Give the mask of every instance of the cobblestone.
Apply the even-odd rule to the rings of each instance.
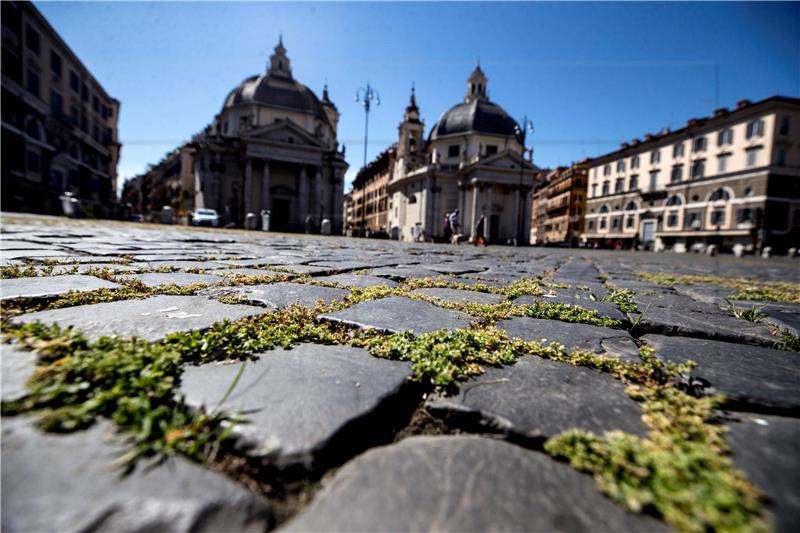
[[[118,223],[7,215],[0,234],[1,292],[6,343],[2,347],[2,513],[4,530],[307,530],[667,530],[673,523],[656,501],[634,513],[613,490],[622,474],[635,477],[647,469],[638,460],[670,438],[695,438],[685,427],[725,425],[732,464],[769,497],[761,506],[777,531],[797,531],[800,501],[797,467],[800,415],[798,334],[800,311],[797,263],[791,260],[534,248],[452,246]],[[544,442],[575,430],[592,432],[596,438],[623,438],[643,455],[610,447],[617,469],[592,477],[553,457]],[[148,342],[128,344],[106,360],[83,356],[84,344],[55,332],[21,325],[37,322],[75,328],[92,340],[115,335],[108,347],[136,336]],[[562,320],[591,320],[554,313],[549,320],[507,315],[554,303],[577,305],[620,321],[612,328]],[[760,309],[748,319],[734,316],[728,302],[744,279],[756,289],[774,289],[779,281],[783,302],[731,300],[738,310]],[[107,468],[115,456],[130,452],[135,443],[157,456],[140,460],[128,478]],[[195,450],[191,438],[219,415],[228,417]],[[716,392],[727,399],[699,423],[694,413]],[[667,285],[639,275],[700,276],[694,281]],[[479,283],[502,289],[513,286],[515,298],[468,289]],[[34,425],[68,414],[56,435]],[[709,499],[708,487],[684,487],[687,476],[675,487]],[[697,364],[678,376],[661,362]],[[140,396],[115,398],[115,391],[148,386]],[[709,515],[696,514],[697,529],[714,529]],[[694,450],[713,455],[723,453],[701,439]],[[725,493],[725,505],[739,506],[742,493]],[[659,416],[695,416],[670,426]],[[696,456],[675,456],[678,473]],[[725,483],[731,476],[707,473],[712,483]],[[653,480],[644,475],[629,496]],[[168,340],[167,334],[185,331],[200,332]],[[105,439],[113,428],[120,433],[111,443]],[[161,424],[168,429],[153,445]],[[284,281],[264,284],[264,275]]]

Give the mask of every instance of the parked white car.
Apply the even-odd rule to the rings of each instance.
[[[206,226],[219,227],[219,217],[217,213],[214,209],[196,209],[192,215],[192,226]]]

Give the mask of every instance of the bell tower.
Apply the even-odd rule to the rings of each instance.
[[[470,75],[467,81],[467,93],[465,97],[465,102],[468,103],[477,100],[487,100],[487,86],[488,80],[478,64],[475,69]]]
[[[415,89],[412,83],[410,99],[405,111],[404,119],[399,126],[399,136],[397,148],[397,162],[395,166],[395,172],[402,175],[415,168],[421,164],[424,160],[423,150],[424,150],[423,140],[424,124],[420,120],[420,115],[415,96]]]
[[[290,62],[282,42],[282,35],[280,35],[278,43],[274,49],[274,53],[270,56],[270,64],[267,72],[269,75],[285,77],[291,79],[292,77]]]

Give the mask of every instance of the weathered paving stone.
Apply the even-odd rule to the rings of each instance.
[[[219,295],[237,295],[270,308],[281,309],[297,304],[306,307],[313,308],[318,301],[329,302],[343,299],[349,292],[343,289],[311,285],[280,282],[276,283],[244,286],[217,288],[209,290],[204,293],[214,296]]]
[[[37,358],[35,352],[23,350],[8,344],[0,344],[0,376],[2,379],[2,385],[0,389],[0,393],[2,401],[13,401],[21,398],[27,394],[25,384],[32,375],[36,367]]]
[[[85,292],[100,289],[111,289],[120,288],[119,284],[100,279],[93,276],[75,274],[77,275],[67,275],[28,277],[0,280],[0,300],[23,297],[33,298],[42,297],[52,297],[64,294],[70,291]]]
[[[637,327],[639,330],[658,334],[706,338],[725,341],[739,342],[772,346],[776,339],[772,336],[768,326],[722,314],[716,314],[694,311],[680,307],[659,307],[646,310],[640,307],[640,313],[631,313],[632,321],[638,321]]]
[[[666,362],[682,363],[692,359],[699,365],[691,371],[691,377],[703,380],[708,386],[708,391],[712,393],[718,392],[724,394],[732,405],[750,406],[747,408],[784,410],[797,412],[800,407],[800,358],[796,353],[746,345],[692,338],[646,335],[640,339],[655,349],[655,355]]]
[[[627,316],[619,310],[615,304],[608,302],[593,301],[585,299],[577,299],[563,295],[557,295],[554,297],[545,297],[525,295],[514,300],[514,303],[521,305],[532,305],[536,302],[546,302],[559,303],[581,307],[585,309],[598,311],[599,315],[624,322],[628,320]]]
[[[506,300],[506,297],[500,294],[488,293],[466,290],[446,288],[422,288],[411,291],[411,294],[418,294],[447,301],[465,303],[484,304],[489,305],[498,304]]]
[[[387,401],[400,394],[410,374],[410,363],[374,358],[366,350],[345,346],[326,346],[309,344],[286,350],[279,349],[262,355],[255,361],[243,363],[187,367],[182,377],[181,389],[191,406],[205,406],[210,409],[218,405],[243,364],[245,368],[235,389],[221,407],[229,411],[241,411],[248,424],[238,425],[234,431],[252,454],[269,455],[281,466],[299,464],[312,469],[318,456],[334,443],[338,433],[350,429],[349,439],[360,439],[365,428],[354,424],[375,414]]]
[[[731,458],[735,466],[743,471],[751,481],[765,493],[771,501],[767,506],[773,516],[773,524],[777,532],[793,532],[800,531],[800,454],[800,420],[769,415],[738,413],[730,413],[733,419],[726,423],[730,430],[726,436],[732,452]]]
[[[224,304],[212,299],[200,296],[156,296],[144,299],[138,299],[71,307],[26,314],[13,319],[13,323],[29,323],[37,321],[47,324],[58,323],[63,327],[72,326],[83,332],[91,339],[97,339],[103,336],[136,336],[149,341],[157,341],[174,332],[206,329],[214,323],[226,319],[233,320],[262,313],[264,309],[257,306]]]
[[[369,287],[378,286],[396,287],[399,284],[391,280],[376,276],[352,274],[339,274],[335,275],[315,278],[319,281],[326,282],[336,283],[343,286],[348,286],[365,288]]]
[[[452,263],[444,263],[424,265],[425,268],[439,274],[456,274],[477,273],[486,270],[485,267],[473,265],[465,263],[454,262]]]
[[[563,344],[568,351],[583,350],[599,356],[617,358],[625,362],[640,363],[639,350],[629,333],[623,330],[606,328],[597,326],[553,320],[538,319],[523,317],[515,317],[510,319],[499,321],[496,327],[505,331],[509,337],[538,342],[545,340],[549,343],[556,342]]]
[[[369,275],[379,276],[398,281],[403,281],[407,279],[425,278],[432,277],[439,277],[440,275],[421,266],[403,266],[399,267],[384,267],[373,269],[369,271]]]
[[[250,268],[237,268],[233,269],[221,269],[210,271],[207,273],[222,277],[245,276],[273,276],[280,275],[280,273],[266,269]]]
[[[673,291],[663,291],[656,293],[651,292],[640,294],[634,294],[633,299],[636,304],[639,311],[644,313],[647,308],[646,317],[651,313],[658,313],[660,309],[677,309],[683,312],[688,311],[706,313],[713,316],[721,316],[723,314],[719,307],[715,305],[695,299],[686,295]]]
[[[427,404],[427,410],[457,426],[461,425],[484,427],[506,434],[539,441],[571,428],[577,428],[601,434],[605,431],[620,430],[644,436],[645,429],[641,421],[641,413],[637,404],[626,395],[624,385],[611,376],[591,369],[529,356],[520,358],[514,365],[500,368],[487,368],[484,374],[462,385],[457,396],[434,399]]]
[[[135,272],[138,269],[134,266],[111,263],[85,263],[78,265],[59,265],[52,268],[50,275],[54,275],[70,273],[76,270],[80,274],[84,274],[92,270],[99,269],[109,270],[115,273]],[[42,270],[48,267],[41,267]]]
[[[390,446],[370,450],[344,466],[301,514],[284,526],[283,531],[627,531],[665,531],[666,527],[652,518],[628,513],[600,494],[593,479],[541,453],[529,451],[507,443],[473,436],[449,436],[445,437],[412,437]]]
[[[130,279],[137,279],[149,287],[156,287],[162,285],[170,285],[185,286],[197,283],[216,283],[221,280],[218,276],[207,274],[200,274],[177,272],[171,273],[150,273],[121,276],[121,278]]]
[[[371,328],[391,332],[413,331],[416,335],[442,329],[454,329],[468,327],[472,318],[468,315],[458,311],[444,309],[428,302],[401,297],[389,297],[381,299],[362,302],[351,307],[337,312],[320,315],[319,318],[363,328]]]
[[[181,532],[235,530],[263,531],[272,516],[269,508],[248,490],[223,476],[179,457],[170,458],[162,465],[147,469],[140,465],[134,472],[123,478],[110,464],[127,450],[119,441],[109,443],[110,423],[98,423],[88,430],[65,434],[46,434],[34,427],[32,418],[3,418],[2,431],[3,460],[2,477],[2,531],[83,531],[114,532],[170,531]]]

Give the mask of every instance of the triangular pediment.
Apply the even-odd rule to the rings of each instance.
[[[475,166],[486,167],[510,169],[519,169],[520,162],[522,161],[525,169],[533,169],[537,168],[528,161],[523,160],[519,154],[512,151],[506,150],[504,151],[481,159],[475,163]]]
[[[242,136],[244,140],[251,141],[258,141],[285,144],[290,144],[320,148],[323,147],[321,140],[316,138],[290,120],[278,120],[266,126],[262,126],[245,132]]]

